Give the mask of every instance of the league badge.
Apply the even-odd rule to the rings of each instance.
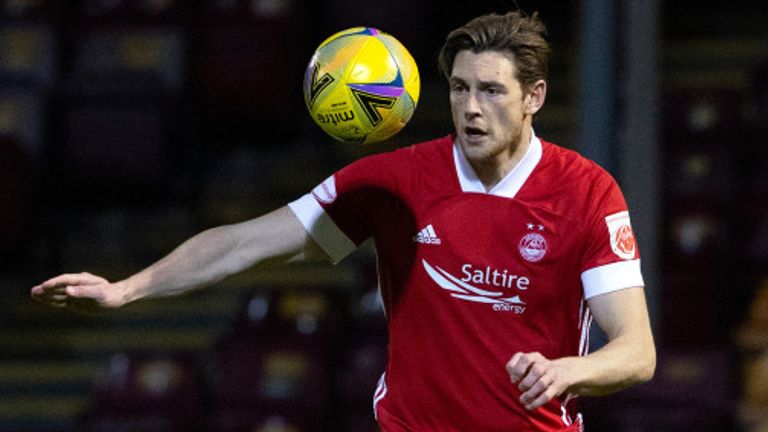
[[[630,222],[628,211],[624,211],[610,215],[605,218],[609,233],[611,247],[614,253],[619,257],[626,260],[630,260],[635,258],[636,242]]]

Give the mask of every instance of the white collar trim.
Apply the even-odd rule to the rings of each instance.
[[[541,142],[532,130],[530,145],[525,154],[518,164],[497,184],[493,187],[490,191],[486,192],[484,186],[467,159],[460,147],[457,141],[454,141],[453,149],[455,166],[460,185],[463,192],[487,193],[493,195],[509,198],[514,198],[540,161],[543,153]]]

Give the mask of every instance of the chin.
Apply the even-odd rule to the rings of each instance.
[[[464,151],[466,159],[472,164],[474,165],[478,164],[485,165],[494,161],[495,159],[495,153],[483,148],[474,147],[468,148],[464,147]]]

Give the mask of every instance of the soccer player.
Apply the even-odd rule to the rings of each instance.
[[[454,134],[390,152],[362,158],[329,177],[310,193],[284,207],[247,222],[213,228],[191,238],[166,257],[137,274],[113,283],[92,274],[64,274],[31,289],[32,297],[58,307],[115,308],[137,300],[178,294],[208,285],[247,268],[268,262],[326,258],[337,263],[370,236],[375,240],[381,292],[389,331],[388,364],[374,395],[374,413],[383,431],[581,431],[584,425],[573,398],[607,394],[650,379],[655,367],[655,349],[646,306],[638,251],[623,194],[611,176],[591,161],[536,136],[531,121],[545,102],[549,49],[540,17],[512,11],[504,15],[480,16],[448,35],[438,61],[449,82]],[[609,337],[605,347],[588,354],[588,332],[593,317]]]

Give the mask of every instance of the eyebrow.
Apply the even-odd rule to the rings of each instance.
[[[492,80],[487,81],[479,81],[479,88],[498,87],[507,87],[504,83],[498,81]],[[467,83],[464,79],[457,77],[452,76],[450,79],[450,84],[460,84],[467,85]]]

